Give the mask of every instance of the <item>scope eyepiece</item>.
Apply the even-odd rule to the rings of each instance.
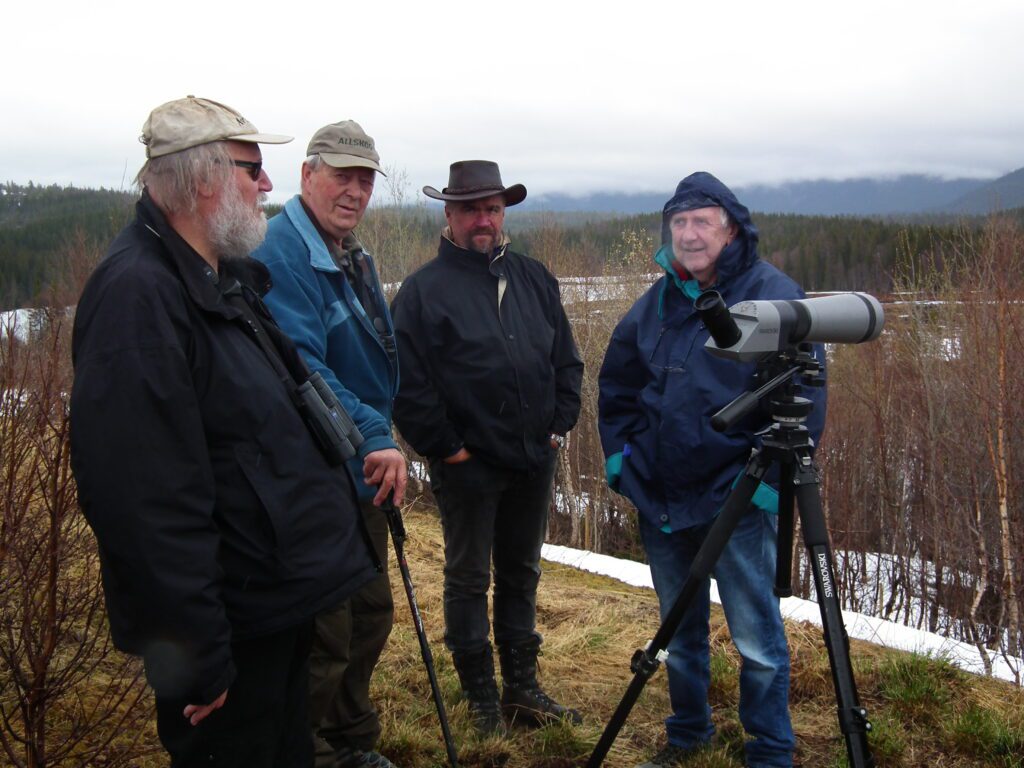
[[[713,340],[720,347],[730,347],[741,339],[741,332],[735,320],[729,311],[720,293],[714,290],[707,290],[700,294],[694,302],[695,309],[704,324],[708,329]]]

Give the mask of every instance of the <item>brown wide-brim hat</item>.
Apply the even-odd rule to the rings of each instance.
[[[497,163],[491,161],[471,160],[451,163],[448,186],[440,191],[431,186],[423,186],[423,192],[430,198],[445,201],[467,201],[485,198],[495,195],[504,195],[506,206],[513,206],[523,201],[528,194],[524,185],[518,184],[507,187],[503,185]]]

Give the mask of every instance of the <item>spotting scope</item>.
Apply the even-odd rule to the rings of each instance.
[[[837,343],[860,343],[876,339],[881,333],[884,323],[884,309],[875,297],[864,293],[854,292],[802,300],[765,300],[743,301],[727,309],[721,296],[716,290],[702,292],[695,302],[695,308],[711,335],[704,347],[713,355],[742,362],[754,362],[804,342]]]

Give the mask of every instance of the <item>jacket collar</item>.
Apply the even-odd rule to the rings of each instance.
[[[684,279],[673,266],[674,256],[671,245],[662,245],[655,254],[653,258],[656,264],[663,268],[666,274],[659,293],[658,314],[660,319],[665,319],[665,309],[666,293],[671,282],[685,296],[693,302],[701,292],[699,285],[694,278]],[[716,277],[716,282],[713,287],[719,283]]]
[[[463,248],[455,243],[451,238],[451,229],[446,226],[443,230],[438,252],[438,256],[469,269],[484,269],[499,277],[505,276],[504,261],[504,256],[512,240],[503,232],[502,241],[499,246],[489,257],[482,253]]]
[[[301,195],[296,195],[285,204],[284,211],[302,239],[309,253],[310,265],[317,270],[327,272],[339,272],[340,268],[336,264],[328,248],[323,235],[307,211],[301,200]],[[354,233],[350,233],[342,241],[341,250],[351,253],[358,251],[365,251]]]
[[[224,278],[234,278],[262,296],[271,288],[270,273],[263,264],[251,258],[221,261],[219,267],[219,274],[172,228],[163,214],[145,189],[136,207],[138,222],[163,246],[162,251],[177,272],[191,299],[204,310],[217,313],[229,318],[237,317],[241,312],[225,302],[218,285]]]

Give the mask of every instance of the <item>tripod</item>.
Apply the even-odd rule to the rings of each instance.
[[[795,374],[814,375],[818,364],[808,352],[786,353],[764,367],[767,376],[781,368],[785,369],[756,391],[745,393],[717,413],[711,423],[718,432],[727,429],[753,410],[764,397],[782,388],[769,402],[772,424],[762,435],[762,448],[754,450],[745,469],[694,558],[691,569],[679,595],[647,647],[636,651],[631,661],[632,680],[587,763],[587,768],[599,768],[647,681],[667,657],[668,644],[697,593],[711,573],[734,529],[749,507],[756,490],[775,462],[780,469],[779,524],[775,590],[777,597],[791,596],[791,568],[795,502],[800,514],[802,535],[810,558],[837,702],[839,726],[845,740],[851,768],[873,768],[874,764],[865,736],[871,727],[865,709],[860,705],[850,662],[848,641],[836,592],[833,559],[820,498],[818,471],[812,460],[813,443],[804,424],[813,406],[809,400],[795,396]]]

